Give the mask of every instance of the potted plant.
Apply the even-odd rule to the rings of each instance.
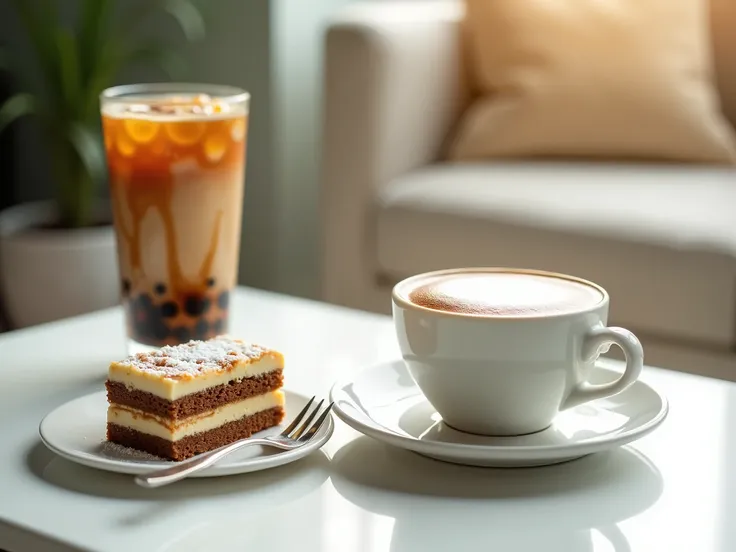
[[[141,36],[141,27],[153,17],[164,12],[173,17],[190,41],[203,37],[204,24],[201,12],[191,0],[146,0],[139,2],[104,0],[78,0],[77,19],[71,27],[63,25],[55,0],[13,0],[14,7],[31,46],[36,67],[14,66],[7,52],[0,51],[0,69],[10,71],[20,90],[0,107],[0,133],[19,117],[28,116],[35,118],[43,140],[38,152],[47,155],[56,194],[54,200],[21,204],[0,212],[0,287],[11,326],[22,327],[111,306],[119,302],[116,246],[107,202],[102,199],[107,176],[100,124],[99,93],[113,84],[123,70],[142,63],[155,65],[173,77],[183,70],[183,61],[172,47],[157,39]],[[31,69],[36,69],[41,78],[35,87]]]

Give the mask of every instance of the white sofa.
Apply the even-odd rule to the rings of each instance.
[[[644,343],[649,364],[736,380],[736,170],[709,166],[574,162],[495,162],[456,165],[442,161],[442,148],[465,102],[458,36],[461,7],[453,2],[372,2],[352,4],[335,16],[326,30],[322,213],[322,298],[328,302],[379,312],[390,312],[390,288],[398,279],[421,271],[458,266],[510,266],[538,268],[575,274],[601,283],[613,296],[609,323],[632,329]],[[725,112],[736,122],[736,8],[736,1],[712,0],[714,47],[719,88]]]

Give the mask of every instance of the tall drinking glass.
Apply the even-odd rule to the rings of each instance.
[[[119,262],[122,296],[131,353],[162,346],[209,338],[229,331],[229,295],[237,280],[243,197],[249,94],[243,90],[225,86],[190,84],[141,84],[109,88],[101,94],[101,110]]]

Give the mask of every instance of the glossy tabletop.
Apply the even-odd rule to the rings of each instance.
[[[0,336],[0,548],[15,552],[28,550],[163,551],[257,550],[346,552],[481,550],[545,552],[724,552],[736,550],[736,384],[647,367],[642,378],[669,398],[671,411],[662,428],[630,446],[556,466],[512,470],[476,468],[447,464],[388,447],[358,434],[336,418],[335,435],[320,452],[293,464],[263,472],[219,478],[190,480],[152,491],[135,486],[131,477],[89,469],[54,456],[39,442],[38,423],[47,412],[72,398],[102,389],[109,361],[125,355],[121,311],[114,309]],[[234,297],[234,334],[284,351],[287,388],[326,396],[334,380],[377,362],[394,359],[398,352],[389,318],[242,288]]]

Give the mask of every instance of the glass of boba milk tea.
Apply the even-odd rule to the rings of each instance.
[[[244,184],[249,93],[229,86],[190,84],[141,84],[115,87],[105,90],[101,96],[102,121],[119,262],[121,291],[131,354],[157,347],[187,342],[192,339],[207,339],[229,331],[229,297],[237,279]]]

